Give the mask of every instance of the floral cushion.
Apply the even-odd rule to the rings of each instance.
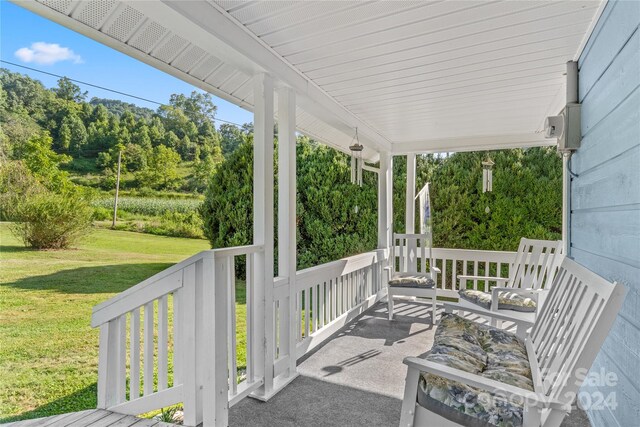
[[[513,334],[488,326],[479,324],[452,314],[444,314],[436,331],[434,345],[425,359],[438,363],[529,390],[533,390],[533,384],[525,346],[523,342]],[[418,396],[418,403],[431,411],[459,424],[470,426],[486,426],[517,427],[522,425],[523,415],[523,408],[485,391],[431,374],[422,373]]]
[[[522,294],[504,291],[498,293],[498,309],[506,309],[524,312],[535,312],[537,304],[535,300]],[[460,290],[459,293],[460,297],[475,304],[479,305],[487,309],[491,307],[492,294],[476,290],[469,289],[465,290]]]
[[[429,273],[397,273],[388,282],[389,286],[396,287],[404,287],[427,288],[432,288],[436,285],[434,281]]]

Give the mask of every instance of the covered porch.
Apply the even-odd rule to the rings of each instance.
[[[136,415],[179,403],[184,405],[184,425],[398,425],[405,373],[404,356],[421,356],[430,349],[434,333],[429,312],[420,301],[398,302],[395,321],[386,320],[384,269],[396,261],[393,234],[393,156],[407,156],[406,234],[415,234],[415,163],[417,154],[504,149],[556,144],[543,136],[545,118],[579,99],[576,61],[580,57],[607,2],[507,3],[463,2],[342,3],[316,2],[238,2],[234,1],[158,2],[41,0],[18,4],[254,112],[253,245],[204,251],[148,279],[93,309],[92,326],[100,328],[100,357],[98,379],[98,407],[117,413]],[[364,173],[376,173],[378,185],[378,246],[372,251],[303,270],[296,270],[296,135],[298,131],[348,154],[356,129],[363,147]],[[441,270],[436,286],[441,297],[457,298],[461,274],[508,276],[516,253],[433,248],[433,264]],[[563,237],[566,252],[569,241],[569,156],[564,156]],[[247,317],[238,316],[234,303],[237,279],[246,282]],[[278,127],[278,174],[274,176],[274,127]],[[584,414],[575,411],[565,422],[584,426]],[[236,342],[237,329],[246,327],[246,343]],[[247,265],[243,278],[237,274],[239,264]],[[275,201],[274,178],[279,184]]]
[[[232,407],[229,413],[229,425],[253,427],[268,426],[340,426],[351,425],[374,426],[394,426],[399,424],[406,368],[402,361],[406,355],[422,355],[432,347],[435,326],[431,324],[430,304],[408,299],[397,302],[394,321],[388,322],[386,303],[377,303],[334,333],[321,345],[300,359],[298,363],[298,377],[279,393],[267,402],[251,399],[245,399]],[[51,426],[55,425],[66,426],[106,427],[114,425],[121,427],[168,427],[169,423],[146,420],[98,410],[43,419],[11,423],[7,427]],[[562,427],[582,427],[589,424],[586,414],[576,407],[563,422]],[[482,318],[468,316],[476,321],[485,322]]]

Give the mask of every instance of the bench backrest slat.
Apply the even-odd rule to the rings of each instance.
[[[559,266],[561,259],[562,241],[539,240],[522,238],[516,256],[516,258],[510,269],[510,278],[505,287],[538,289],[543,288],[549,289]]]
[[[429,266],[433,265],[432,249],[429,243],[428,234],[400,234],[394,233],[392,245],[392,263],[394,271],[414,273],[419,271],[424,273],[428,271],[427,262],[429,263]],[[396,255],[398,259],[398,267],[395,271],[396,259]],[[398,253],[394,252],[397,247]],[[419,263],[417,259],[420,258]]]
[[[537,318],[528,338],[528,348],[534,352],[538,377],[542,387],[540,391],[555,399],[569,402],[578,390],[584,379],[584,375],[591,366],[613,323],[622,304],[626,290],[621,284],[611,283],[567,257],[563,257],[562,263],[549,295]]]

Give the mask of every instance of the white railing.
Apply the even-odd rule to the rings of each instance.
[[[251,272],[255,257],[263,252],[262,246],[246,246],[233,248],[204,251],[157,274],[94,308],[91,325],[100,328],[98,395],[98,407],[125,414],[136,415],[183,402],[184,406],[184,424],[194,426],[204,421],[206,425],[226,425],[229,407],[262,385],[264,379],[255,373],[263,371],[251,348],[260,340],[252,333],[255,326],[252,313],[256,304],[256,286],[264,286],[247,273],[246,288],[246,337],[246,374],[239,383],[237,362],[235,284],[236,278],[235,259],[246,255],[247,271]]]
[[[385,296],[383,270],[390,260],[388,250],[376,250],[298,271],[294,280],[278,277],[274,278],[272,306],[264,300],[266,284],[255,267],[264,263],[264,247],[250,246],[204,251],[155,275],[94,308],[92,326],[100,328],[98,407],[121,413],[136,415],[183,402],[185,425],[227,425],[229,408],[250,394],[263,397],[269,383],[273,384],[272,390],[280,389],[286,382],[277,385],[276,377],[292,378],[292,351],[296,360],[318,346],[340,328]],[[457,297],[459,274],[507,277],[516,253],[433,248],[433,261],[441,271],[437,285],[445,296]],[[246,257],[246,319],[239,319],[236,310],[237,257]],[[268,308],[273,309],[273,326],[267,329],[262,323]],[[238,355],[243,346],[246,354],[246,371],[238,367]],[[246,332],[246,344],[236,342],[238,332]],[[398,247],[395,256],[408,248]]]
[[[350,320],[368,308],[385,294],[382,288],[382,271],[387,259],[386,250],[376,250],[305,269],[297,272],[295,281],[296,311],[291,318],[297,327],[296,339],[297,359],[317,346]],[[274,297],[278,314],[277,319],[287,319],[285,305],[278,302],[285,300],[285,286],[277,286],[288,282],[276,279]],[[276,376],[285,368],[285,360],[276,358],[274,370]],[[286,325],[281,321],[278,326],[282,331],[277,335],[284,338]],[[287,341],[277,340],[276,347],[286,348]]]
[[[432,248],[432,256],[435,264],[442,272],[438,275],[437,288],[443,291],[438,294],[445,297],[458,298],[459,283],[457,275],[467,275],[501,277],[509,277],[510,271],[510,265],[515,261],[516,252],[456,249]],[[485,283],[481,280],[473,280],[474,289],[484,289]],[[397,260],[402,250],[406,254],[407,246],[396,246],[395,251]],[[496,282],[489,282],[493,286]]]

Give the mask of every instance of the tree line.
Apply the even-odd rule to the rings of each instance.
[[[202,192],[206,187],[208,178],[226,154],[234,150],[246,133],[250,131],[250,125],[240,127],[224,123],[217,130],[214,125],[216,109],[210,94],[193,91],[189,96],[182,94],[173,94],[167,105],[162,105],[156,111],[117,100],[94,98],[87,100],[87,93],[67,78],[61,78],[53,89],[48,89],[39,81],[22,74],[0,68],[0,125],[0,149],[6,159],[21,159],[26,142],[36,133],[45,133],[52,138],[52,148],[56,153],[68,156],[63,159],[70,169],[81,173],[97,171],[102,175],[98,185],[104,189],[113,189],[118,153],[122,153],[122,170],[133,174],[135,178],[131,185],[159,190],[176,190]],[[179,164],[187,162],[192,167],[187,179],[178,173]]]

